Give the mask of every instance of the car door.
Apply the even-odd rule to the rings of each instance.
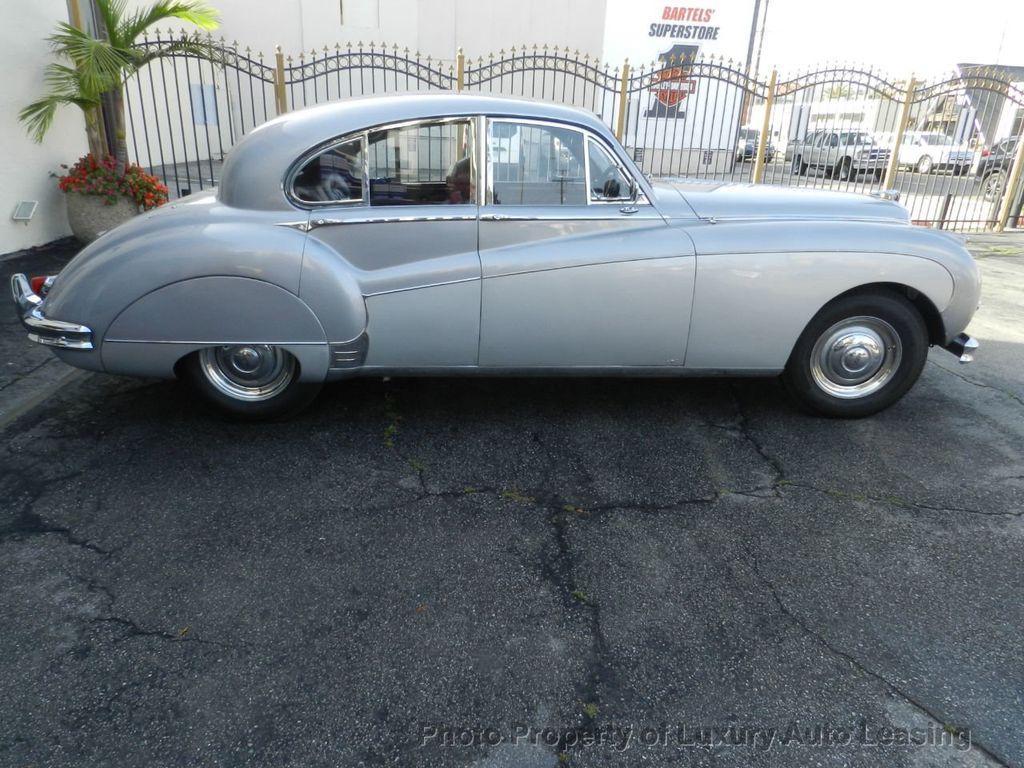
[[[483,268],[480,367],[561,369],[680,366],[684,363],[695,270],[694,247],[684,231],[669,225],[641,191],[607,141],[576,127],[558,123],[512,119],[486,119],[487,190],[480,220],[480,259]]]
[[[291,186],[300,203],[311,206],[308,237],[332,248],[349,267],[359,283],[367,308],[367,367],[440,368],[476,365],[479,345],[481,267],[477,251],[477,185],[476,118],[451,118],[375,128],[345,139],[301,168]]]

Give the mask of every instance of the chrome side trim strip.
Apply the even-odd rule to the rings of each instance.
[[[355,339],[345,342],[335,342],[330,344],[330,357],[329,370],[334,371],[356,368],[362,365],[366,358],[369,342],[365,331]]]
[[[277,341],[257,340],[159,340],[133,339],[120,339],[106,338],[103,343],[141,344],[186,345],[219,346],[248,345],[295,346],[320,346],[329,343],[325,341]]]
[[[364,216],[340,218],[315,218],[311,219],[305,231],[309,231],[320,227],[375,223],[399,223],[465,221],[474,221],[478,218],[475,212],[471,214],[406,215],[390,215],[374,216],[370,215]]]
[[[479,220],[487,222],[516,221],[579,221],[586,222],[609,221],[619,221],[628,220],[632,214],[626,214],[617,209],[613,215],[609,210],[610,215],[598,216],[579,215],[572,212],[538,215],[534,214],[494,213],[481,214]],[[641,217],[635,221],[648,220],[658,222],[663,222],[660,218],[647,218]],[[650,212],[654,212],[654,208],[650,206]],[[638,208],[636,212],[640,212],[641,208]],[[594,205],[604,205],[595,203]]]
[[[364,294],[364,298],[368,298],[391,294],[445,286],[477,281],[482,278],[478,276],[474,276],[465,278],[408,286]]]
[[[308,220],[301,220],[303,221],[285,222],[276,223],[276,226],[292,228],[302,232],[307,232],[312,228]]]

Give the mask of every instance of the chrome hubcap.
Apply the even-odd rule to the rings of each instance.
[[[199,354],[202,371],[211,384],[222,393],[232,398],[252,402],[270,399],[285,389],[291,382],[295,373],[295,359],[281,348],[269,345],[231,345],[202,349]]]
[[[879,390],[892,378],[902,359],[902,344],[898,334],[890,324],[878,318],[862,316],[847,319],[833,325],[820,336],[811,353],[810,367],[812,378],[820,389],[834,397],[849,399],[865,397]]]

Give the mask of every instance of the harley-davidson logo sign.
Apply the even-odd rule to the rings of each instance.
[[[652,75],[652,94],[656,99],[645,113],[646,117],[678,118],[685,114],[680,108],[681,102],[695,91],[696,81],[689,77],[691,67],[698,50],[698,46],[677,44],[658,55],[658,59],[663,68]]]

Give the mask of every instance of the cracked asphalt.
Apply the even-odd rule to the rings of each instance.
[[[311,409],[287,424],[227,424],[200,410],[183,386],[85,374],[72,377],[22,337],[11,315],[1,329],[0,413],[4,418],[0,524],[0,763],[4,766],[775,766],[1024,766],[1024,579],[1021,554],[1024,493],[1024,237],[973,237],[985,277],[983,308],[971,328],[983,345],[978,363],[965,367],[934,349],[919,385],[899,404],[874,419],[828,422],[797,413],[773,380],[364,380],[329,387]],[[0,272],[60,266],[66,247],[0,261]]]

